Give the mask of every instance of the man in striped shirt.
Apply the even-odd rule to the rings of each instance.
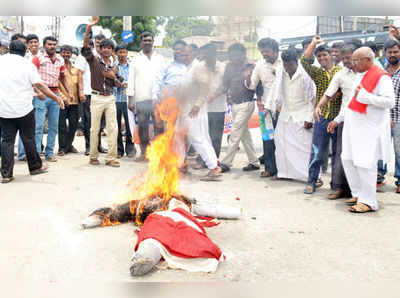
[[[56,54],[57,38],[50,36],[43,39],[43,43],[45,53],[39,54],[32,59],[33,64],[37,67],[38,70],[43,83],[47,85],[51,91],[58,95],[59,93],[58,83],[60,82],[71,98],[72,96],[68,88],[64,73],[65,69],[64,59],[58,54]],[[42,101],[38,97],[34,97],[33,103],[35,110],[35,134],[37,150],[40,154],[43,135],[43,130],[46,114],[48,114],[48,129],[47,144],[45,148],[45,157],[47,161],[53,162],[57,161],[54,155],[55,142],[58,130],[60,108],[56,102],[47,97]]]
[[[329,138],[332,140],[332,170],[334,166],[336,151],[336,143],[337,135],[336,131],[332,134],[327,133],[327,127],[330,121],[334,119],[339,114],[341,103],[341,97],[329,101],[327,105],[323,106],[321,109],[320,121],[316,122],[314,127],[313,136],[312,147],[309,166],[309,172],[308,183],[303,193],[310,194],[315,193],[315,188],[323,184],[319,180],[320,169],[323,159],[324,152],[328,150]],[[328,87],[332,78],[342,67],[334,66],[330,53],[330,49],[325,45],[321,45],[317,48],[317,44],[321,43],[323,39],[318,35],[316,35],[305,51],[303,56],[301,58],[301,62],[304,68],[313,80],[317,88],[316,104],[318,104],[321,98]],[[321,67],[317,67],[311,64],[311,59],[315,49],[315,55]]]

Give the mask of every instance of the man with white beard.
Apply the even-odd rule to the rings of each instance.
[[[352,203],[356,204],[348,209],[351,212],[362,213],[378,210],[378,203],[376,199],[376,191],[377,163],[380,158],[385,163],[390,155],[390,147],[383,148],[380,144],[381,131],[385,129],[388,124],[386,117],[388,117],[387,110],[394,107],[395,103],[395,99],[392,81],[387,73],[374,65],[374,53],[370,48],[362,47],[355,51],[352,57],[353,63],[357,72],[358,72],[354,87],[354,95],[347,105],[344,114],[344,123],[342,139],[342,161],[344,170],[349,183],[353,198],[347,201],[350,205]],[[338,122],[334,120],[330,122],[327,129],[331,133],[338,126]]]

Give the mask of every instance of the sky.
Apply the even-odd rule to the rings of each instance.
[[[265,37],[269,36],[273,38],[278,39],[299,36],[311,35],[315,33],[316,25],[316,16],[266,16],[261,26],[258,30],[259,37]],[[68,16],[63,18],[62,22],[60,44],[71,43],[76,46],[80,45],[76,40],[75,35],[75,31],[79,24],[86,23],[90,20],[91,16]],[[45,16],[26,16],[24,19],[26,26],[26,33],[30,33],[34,31],[41,37],[43,37],[51,34],[51,17]],[[161,27],[161,34],[155,38],[155,45],[161,45],[164,33]],[[400,16],[390,18],[395,19],[395,24],[400,26]]]

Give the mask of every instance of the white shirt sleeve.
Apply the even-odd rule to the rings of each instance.
[[[330,83],[324,94],[329,97],[333,97],[334,94],[339,90],[340,86],[340,72],[335,74]]]
[[[83,56],[79,55],[76,60],[74,66],[81,71],[84,72],[86,67],[86,63],[87,63],[85,58]]]
[[[32,63],[28,62],[29,74],[29,78],[32,85],[42,82],[41,78],[37,69]]]
[[[258,84],[260,80],[259,71],[259,64],[256,64],[251,75],[250,84],[250,86],[246,86],[246,81],[244,81],[245,83],[245,87],[251,90],[255,90],[256,89]]]
[[[363,87],[358,94],[357,99],[360,103],[368,104],[373,105],[380,108],[387,109],[393,108],[395,104],[395,98],[393,86],[392,81],[390,77],[384,74],[380,79],[375,89],[376,94],[368,93]]]
[[[135,69],[134,64],[135,66],[135,62],[134,60],[130,63],[129,68],[128,80],[127,83],[128,83],[127,90],[127,96],[135,96]]]
[[[345,110],[347,107],[347,105],[342,103],[339,114],[335,117],[334,121],[338,123],[340,123],[344,121],[344,116]]]

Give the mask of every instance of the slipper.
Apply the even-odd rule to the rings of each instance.
[[[307,194],[313,194],[315,192],[315,188],[311,185],[307,185],[305,189],[304,188],[304,193]]]
[[[49,172],[48,171],[48,167],[44,165],[43,167],[42,165],[42,168],[34,170],[30,172],[30,175],[37,175],[45,173]]]
[[[362,203],[359,203],[355,205],[348,208],[348,209],[350,212],[359,213],[363,213],[370,212],[374,211],[371,207],[367,205]]]
[[[2,179],[2,183],[5,184],[10,182],[14,180],[16,178],[12,177],[7,177],[9,178],[4,178]]]
[[[261,179],[262,178],[273,177],[273,176],[270,172],[266,171],[262,171],[260,174]]]
[[[357,204],[357,202],[358,198],[354,197],[351,198],[345,201],[346,204],[350,206],[353,205]]]
[[[200,181],[217,181],[221,180],[218,178],[222,175],[214,174],[210,174],[210,173],[200,178]]]

